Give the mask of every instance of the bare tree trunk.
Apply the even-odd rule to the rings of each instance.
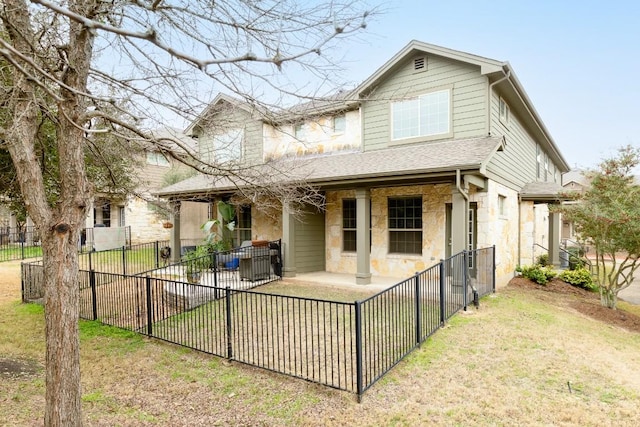
[[[600,287],[601,305],[611,309],[616,309],[617,301],[617,292],[611,289],[604,287]]]
[[[43,232],[44,269],[46,280],[45,286],[46,352],[46,404],[44,421],[46,426],[78,426],[82,424],[81,411],[80,365],[78,328],[79,308],[78,265],[77,243],[77,233],[60,223],[55,229]]]

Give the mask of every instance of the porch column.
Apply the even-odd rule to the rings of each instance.
[[[87,214],[85,218],[85,228],[93,228],[94,224],[94,217],[95,203],[93,199],[88,210],[87,209]]]
[[[170,201],[170,220],[174,226],[170,230],[171,263],[175,263],[180,261],[181,255],[181,242],[180,227],[181,217],[180,213],[181,209],[181,201]]]
[[[467,244],[468,216],[468,205],[466,200],[454,185],[452,192],[451,232],[451,255],[454,255],[468,249]]]
[[[560,249],[561,214],[557,212],[549,212],[549,263],[554,266],[560,266],[559,247]]]
[[[295,225],[296,221],[294,215],[290,212],[289,205],[285,203],[283,204],[282,221],[282,240],[283,268],[282,273],[284,277],[296,277],[296,259],[295,236]]]
[[[356,190],[356,236],[357,262],[356,283],[365,285],[371,283],[370,260],[370,190],[361,188]]]

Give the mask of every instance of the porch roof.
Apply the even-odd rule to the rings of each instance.
[[[567,189],[562,187],[560,184],[553,182],[531,182],[524,186],[521,192],[521,200],[548,203],[557,202],[568,199],[562,194],[567,192]]]
[[[302,182],[323,187],[381,182],[399,182],[432,177],[454,175],[456,170],[466,171],[473,170],[481,174],[485,165],[494,154],[503,148],[503,139],[499,137],[485,137],[480,138],[417,144],[372,151],[355,151],[298,158],[289,158],[271,162],[245,170],[242,177],[235,180],[225,177],[199,175],[160,190],[157,194],[162,197],[179,198],[183,196],[227,192],[243,186]]]

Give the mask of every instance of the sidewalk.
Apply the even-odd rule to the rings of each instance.
[[[619,298],[627,302],[634,304],[640,305],[640,278],[637,274],[631,285],[625,289],[624,289],[618,293]]]

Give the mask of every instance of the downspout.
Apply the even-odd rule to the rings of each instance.
[[[461,173],[460,169],[456,169],[456,187],[458,191],[463,197],[465,200],[465,210],[464,233],[464,253],[467,254],[469,247],[469,240],[468,242],[469,234],[469,223],[468,219],[469,211],[469,202],[470,198],[468,192],[462,187],[461,180]],[[469,269],[467,264],[464,269],[465,277],[464,281],[467,286],[470,286],[474,297],[474,304],[478,297],[477,289],[472,285],[469,279]],[[466,309],[466,296],[465,298],[465,311]],[[465,260],[467,259],[467,255],[465,255]],[[478,306],[476,304],[476,309]]]
[[[517,256],[517,266],[521,266],[521,259],[522,255],[521,251],[522,239],[522,197],[520,193],[518,195],[518,233]],[[535,220],[534,223],[535,225]]]
[[[469,196],[467,192],[462,188],[461,181],[461,173],[460,169],[456,169],[456,188],[465,199],[468,204],[469,202]]]
[[[509,69],[504,76],[498,80],[492,83],[488,86],[487,101],[487,116],[486,123],[487,135],[491,137],[491,98],[493,86],[494,86],[507,79],[510,77],[511,72]],[[503,71],[504,74],[504,68]]]

